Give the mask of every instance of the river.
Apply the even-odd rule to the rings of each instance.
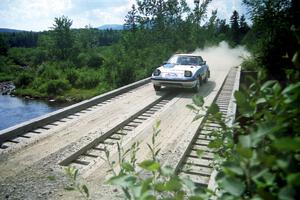
[[[42,101],[29,99],[25,99],[18,97],[13,97],[9,95],[1,95],[0,93],[0,130],[2,130],[20,123],[37,117],[59,109],[65,107],[65,104],[49,103]]]

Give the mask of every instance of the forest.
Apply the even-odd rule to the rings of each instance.
[[[211,0],[207,0],[200,4],[196,5],[194,9],[189,8],[186,1],[170,0],[172,1],[138,1],[132,8],[125,17],[124,30],[120,31],[108,30],[100,30],[87,26],[81,29],[72,29],[72,20],[65,16],[60,16],[54,19],[53,25],[49,31],[39,32],[17,32],[0,34],[0,81],[13,81],[16,87],[15,95],[38,98],[55,99],[59,101],[78,101],[89,98],[107,91],[150,76],[153,70],[171,55],[176,52],[190,52],[198,48],[215,45],[222,41],[227,41],[232,47],[242,44],[250,44],[255,35],[251,30],[244,15],[234,11],[228,23],[225,19],[218,18],[217,10],[212,11],[211,15],[208,19],[207,8]]]

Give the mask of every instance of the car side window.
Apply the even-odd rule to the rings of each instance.
[[[198,57],[199,61],[199,64],[202,64],[203,62],[203,60],[201,56]]]

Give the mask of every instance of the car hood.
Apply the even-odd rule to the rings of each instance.
[[[201,68],[201,66],[187,65],[168,64],[166,64],[158,68],[162,73],[167,72],[180,73],[184,73],[185,70],[190,71],[194,73],[196,71],[200,68]]]

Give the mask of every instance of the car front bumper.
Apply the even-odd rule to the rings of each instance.
[[[197,80],[193,78],[189,79],[169,79],[155,78],[151,78],[151,82],[156,86],[176,87],[181,88],[192,88],[196,86],[197,82]]]

